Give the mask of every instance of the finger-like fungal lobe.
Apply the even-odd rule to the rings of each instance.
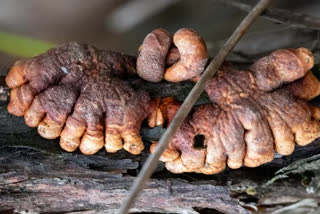
[[[190,172],[195,172],[207,174],[215,174],[221,172],[227,166],[234,169],[239,168],[243,165],[250,167],[256,167],[264,163],[269,162],[274,159],[274,150],[280,154],[285,155],[291,154],[295,147],[295,142],[299,145],[307,145],[320,136],[319,108],[311,105],[307,101],[319,95],[319,81],[309,70],[313,65],[313,55],[306,49],[301,48],[293,50],[278,50],[256,62],[248,71],[239,70],[231,67],[222,67],[215,77],[210,80],[206,86],[206,91],[213,104],[201,106],[182,125],[161,158],[166,164],[167,169],[175,173]],[[202,136],[202,146],[199,147],[196,139]],[[156,143],[150,148],[154,149]]]
[[[192,29],[182,28],[175,33],[172,40],[170,35],[165,29],[156,29],[147,35],[139,49],[139,53],[137,61],[137,72],[140,77],[148,81],[155,82],[160,82],[163,78],[168,81],[177,82],[191,79],[199,75],[203,72],[208,60],[206,44],[199,34]]]
[[[103,147],[109,152],[115,152],[123,148],[133,154],[138,154],[145,148],[139,133],[141,122],[150,115],[151,103],[150,98],[147,92],[140,90],[134,90],[123,77],[135,74],[135,58],[111,51],[99,50],[92,46],[75,43],[69,43],[60,47],[52,49],[47,52],[29,60],[18,61],[11,69],[6,78],[7,85],[11,88],[10,101],[7,109],[12,114],[24,117],[26,124],[31,127],[38,127],[39,134],[45,138],[52,139],[60,137],[60,145],[65,150],[71,152],[79,147],[82,153],[90,155],[95,153]]]
[[[172,41],[170,34],[166,30],[162,29],[156,29],[147,35],[144,40],[140,48],[137,60],[137,72],[140,77],[148,81],[155,82],[162,81],[166,65],[166,60],[169,49],[171,47]]]
[[[153,109],[151,109],[151,113],[149,117],[148,118],[148,123],[149,127],[162,126],[168,126],[181,104],[172,97],[161,98],[155,98],[153,101]]]
[[[168,68],[166,70],[164,78],[168,81],[173,82],[177,82],[187,80],[197,76],[201,74],[204,70],[208,60],[206,44],[199,34],[190,29],[184,28],[177,31],[174,35],[173,40],[174,44],[177,48],[180,54],[180,60]]]
[[[299,48],[297,49],[283,49],[275,51],[268,56],[262,58],[255,63],[249,68],[257,80],[257,85],[259,89],[266,91],[270,91],[282,85],[282,84],[291,82],[297,79],[301,78],[313,67],[314,63],[314,59],[312,53],[308,49],[304,48]]]

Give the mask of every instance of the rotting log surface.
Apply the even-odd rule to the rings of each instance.
[[[160,127],[150,129],[143,125],[141,133],[146,142],[147,147],[142,155],[134,156],[124,151],[113,154],[107,154],[104,150],[93,156],[85,156],[78,152],[72,153],[65,152],[59,148],[58,140],[47,140],[40,137],[34,129],[27,127],[24,123],[23,118],[18,118],[7,113],[6,109],[7,101],[0,101],[0,212],[7,211],[62,212],[72,212],[77,211],[114,213],[128,192],[129,188],[147,156],[149,141],[158,139],[164,130]],[[275,161],[256,168],[243,168],[236,170],[227,170],[217,175],[208,176],[190,173],[175,175],[166,171],[162,164],[160,164],[152,179],[139,197],[133,211],[140,212],[191,213],[204,212],[203,208],[215,210],[225,213],[249,213],[248,207],[268,212],[299,201],[308,198],[320,203],[320,189],[318,183],[320,179],[320,153],[320,138],[306,147],[297,147],[293,155],[286,157],[276,155]],[[144,88],[150,92],[152,96],[174,96],[180,100],[184,98],[192,87],[191,83],[170,84],[165,82],[158,84],[146,83],[140,80],[134,80],[133,85]],[[207,99],[205,94],[197,104],[208,103]],[[320,97],[312,101],[315,105],[320,106]],[[7,89],[2,88],[2,97],[6,97]],[[2,81],[0,77],[0,86]]]

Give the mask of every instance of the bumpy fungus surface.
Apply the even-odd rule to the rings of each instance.
[[[182,28],[175,33],[173,37],[173,43],[170,35],[165,29],[156,29],[146,36],[140,48],[137,61],[137,72],[142,79],[153,82],[160,82],[163,78],[168,81],[177,82],[193,78],[201,74],[205,67],[208,60],[206,44],[199,34],[192,29]]]
[[[319,108],[310,105],[306,102],[319,94],[320,83],[309,70],[313,65],[313,56],[307,49],[299,48],[300,49],[278,50],[254,63],[247,72],[230,67],[222,67],[219,72],[206,86],[206,92],[214,104],[200,106],[192,116],[185,121],[165,151],[161,160],[166,162],[166,168],[175,173],[190,172],[197,172],[207,174],[213,174],[218,173],[225,169],[226,163],[231,168],[240,168],[243,164],[249,167],[255,167],[272,160],[274,156],[274,148],[279,154],[288,155],[292,153],[296,143],[300,145],[306,145],[320,136],[319,121]],[[196,148],[194,140],[197,135],[204,135],[204,148]],[[151,147],[152,151],[156,144]]]
[[[238,168],[242,166],[255,167],[272,160],[274,155],[274,150],[283,155],[290,155],[293,151],[296,143],[304,146],[320,136],[319,122],[320,108],[309,105],[307,101],[320,94],[320,83],[309,70],[313,65],[313,57],[310,51],[303,48],[298,49],[278,50],[254,63],[247,72],[224,65],[215,77],[210,80],[206,86],[206,91],[213,103],[201,106],[189,116],[179,129],[160,159],[166,163],[167,169],[175,173],[192,172],[214,174],[224,170],[227,164],[230,168]],[[135,74],[135,58],[110,51],[99,50],[91,46],[69,43],[29,60],[19,61],[12,67],[6,79],[7,86],[12,87],[8,112],[17,116],[24,116],[26,124],[32,127],[37,127],[40,135],[49,139],[60,137],[60,146],[70,152],[78,148],[85,154],[93,154],[104,146],[108,152],[115,152],[123,148],[133,154],[139,154],[144,148],[139,132],[142,121],[148,117],[148,124],[152,127],[169,123],[180,106],[178,102],[171,98],[151,100],[147,92],[140,90],[133,90],[125,79],[126,76]],[[205,42],[194,30],[184,28],[176,32],[172,40],[169,33],[162,29],[156,29],[147,36],[140,48],[137,63],[137,72],[140,77],[149,81],[157,82],[163,79],[174,82],[183,81],[188,79],[196,81],[205,68],[208,59]],[[151,152],[156,148],[156,142],[151,147]],[[200,143],[195,139],[204,139]]]
[[[140,48],[137,60],[137,72],[140,77],[148,81],[153,82],[158,82],[162,80],[166,65],[166,60],[172,41],[170,34],[166,30],[162,29],[156,29],[147,35],[144,40]]]
[[[93,154],[104,146],[108,152],[115,152],[123,148],[133,154],[139,154],[144,148],[139,132],[142,121],[149,115],[151,102],[148,93],[142,90],[134,91],[123,77],[135,74],[135,58],[118,53],[109,51],[99,50],[91,46],[74,43],[70,43],[51,50],[34,58],[24,61],[18,61],[11,69],[6,78],[7,85],[12,88],[8,108],[9,112],[17,116],[24,116],[26,124],[31,127],[38,127],[39,134],[45,138],[52,139],[61,136],[60,144],[63,149],[70,152],[78,148],[85,154]]]

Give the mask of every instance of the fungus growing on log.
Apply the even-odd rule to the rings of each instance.
[[[292,153],[296,143],[303,146],[308,144],[320,136],[319,119],[319,107],[311,106],[307,101],[319,95],[319,82],[309,70],[313,65],[313,57],[310,51],[304,48],[297,49],[278,50],[254,63],[247,72],[228,66],[222,67],[216,76],[210,80],[206,86],[206,91],[213,104],[201,106],[182,125],[161,158],[166,164],[167,169],[175,173],[190,172],[195,172],[207,174],[216,174],[225,169],[226,165],[234,169],[239,168],[243,165],[250,167],[256,167],[273,159],[275,149],[279,154],[288,155]],[[204,135],[204,148],[195,148],[194,138],[199,135]],[[150,150],[154,150],[154,144]]]
[[[204,70],[208,60],[206,46],[202,38],[192,29],[181,29],[175,33],[172,41],[168,32],[162,29],[156,29],[146,37],[139,51],[136,70],[136,59],[116,52],[101,50],[89,45],[81,45],[77,43],[69,43],[31,59],[17,62],[11,69],[5,80],[11,89],[8,111],[17,116],[24,116],[26,124],[32,127],[38,127],[39,134],[45,138],[52,139],[60,136],[60,145],[65,150],[71,152],[79,147],[82,153],[90,155],[95,153],[104,146],[108,152],[115,152],[123,148],[133,154],[138,154],[145,148],[139,133],[142,121],[147,118],[149,126],[154,127],[171,121],[180,104],[172,98],[151,98],[147,92],[140,89],[133,89],[126,77],[138,74],[143,79],[154,82],[164,80],[176,82],[187,80],[195,81]],[[318,79],[314,77],[310,70],[314,64],[311,52],[303,47],[298,49],[278,50],[254,63],[247,71],[239,70],[229,66],[222,66],[217,75],[210,80],[206,86],[206,91],[213,103],[198,107],[186,120],[179,129],[160,159],[166,163],[167,169],[175,173],[194,172],[209,174],[220,173],[227,165],[231,168],[238,168],[242,166],[255,167],[272,160],[275,149],[279,154],[288,155],[293,152],[295,144],[306,145],[320,136],[319,123],[319,108],[309,105],[307,101],[320,94],[320,85]],[[154,150],[156,142],[149,149]]]
[[[12,89],[10,95],[10,102],[8,106],[8,111],[17,116],[24,116],[26,124],[31,127],[38,127],[39,134],[44,138],[53,139],[61,136],[60,145],[65,150],[71,152],[79,147],[82,153],[90,155],[95,153],[104,146],[108,152],[115,152],[123,148],[133,154],[138,154],[145,148],[139,133],[141,122],[151,113],[151,100],[147,92],[140,90],[133,90],[130,85],[123,77],[135,74],[135,58],[111,51],[98,50],[92,46],[75,43],[69,43],[60,47],[52,49],[45,53],[34,58],[24,61],[18,61],[11,69],[6,78],[7,85]]]

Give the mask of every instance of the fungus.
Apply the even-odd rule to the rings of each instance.
[[[147,92],[140,90],[133,90],[123,76],[135,74],[135,58],[111,51],[98,50],[92,46],[68,43],[31,59],[24,61],[18,61],[11,69],[6,78],[7,85],[12,89],[10,95],[10,102],[7,108],[10,113],[17,116],[24,116],[26,124],[31,127],[38,127],[38,131],[41,136],[48,139],[53,139],[61,136],[60,145],[65,150],[71,152],[79,147],[82,153],[90,155],[95,153],[104,146],[108,152],[115,152],[123,148],[133,154],[138,154],[145,148],[139,133],[141,123],[151,112],[151,100]]]
[[[283,155],[290,155],[293,151],[296,143],[303,146],[308,144],[320,136],[319,119],[319,107],[311,106],[307,101],[319,95],[319,82],[309,70],[313,65],[313,55],[306,49],[301,48],[293,50],[278,50],[254,63],[247,72],[228,66],[222,67],[216,76],[209,80],[206,86],[206,91],[213,104],[204,105],[197,109],[182,125],[170,143],[161,160],[165,161],[167,169],[175,173],[190,172],[195,172],[207,174],[216,174],[225,169],[226,165],[235,170],[243,165],[250,167],[256,167],[264,163],[269,162],[274,158],[274,150]],[[193,142],[196,135],[205,135],[205,148],[196,148]]]

